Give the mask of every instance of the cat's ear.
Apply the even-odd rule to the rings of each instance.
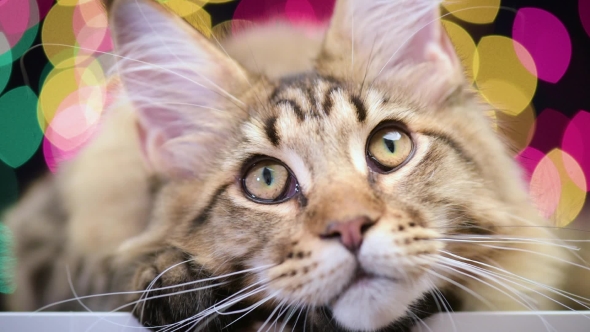
[[[400,73],[400,69],[406,69],[413,66],[423,68],[424,76],[436,76],[439,81],[453,81],[461,78],[462,71],[460,62],[449,39],[442,26],[440,19],[440,0],[338,0],[334,12],[319,61],[319,67],[331,72],[331,74],[359,80],[380,80],[386,82]]]
[[[246,115],[243,102],[237,96],[247,88],[247,73],[237,64],[181,19],[152,0],[115,0],[110,8],[110,17],[116,51],[119,56],[117,63],[118,74],[125,90],[125,95],[138,113],[141,143],[148,161],[156,171],[167,175],[200,176],[210,166],[209,162],[226,142],[232,131]]]

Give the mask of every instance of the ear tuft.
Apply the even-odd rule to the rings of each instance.
[[[173,176],[181,175],[200,176],[205,172],[208,162],[227,142],[226,136],[246,115],[243,110],[243,103],[238,97],[248,85],[246,72],[185,22],[153,1],[148,0],[114,1],[111,10],[111,23],[116,50],[120,58],[117,64],[118,73],[128,98],[132,103],[138,114],[141,129],[140,138],[148,161],[158,172]]]
[[[463,79],[459,60],[449,39],[444,30],[440,21],[440,0],[338,0],[317,68],[324,68],[332,75],[350,78],[357,81],[366,79],[384,83],[393,80],[410,67],[421,68],[422,75],[436,77],[437,85],[432,88],[447,89],[439,85],[443,82],[456,82]],[[442,90],[434,93],[443,94]]]

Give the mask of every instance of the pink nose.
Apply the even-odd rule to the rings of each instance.
[[[320,234],[322,238],[332,238],[339,237],[341,243],[350,251],[355,251],[359,249],[362,243],[363,237],[363,233],[375,223],[367,217],[357,217],[344,222],[333,222],[328,225],[324,233]]]

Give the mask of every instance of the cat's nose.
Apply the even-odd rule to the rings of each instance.
[[[321,238],[332,238],[339,237],[341,243],[349,250],[353,252],[357,251],[360,247],[363,239],[363,234],[376,222],[365,216],[361,216],[342,222],[333,222],[328,225],[324,233],[320,234]]]

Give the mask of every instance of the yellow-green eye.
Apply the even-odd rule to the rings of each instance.
[[[381,127],[374,131],[370,137],[367,146],[367,152],[368,158],[380,172],[389,172],[401,166],[411,157],[413,150],[413,144],[409,135],[397,126],[392,125],[390,126]]]
[[[262,203],[273,203],[282,201],[291,197],[296,193],[297,189],[289,170],[282,164],[278,161],[273,159],[264,159],[251,164],[243,178],[242,183],[244,191],[249,198]]]

